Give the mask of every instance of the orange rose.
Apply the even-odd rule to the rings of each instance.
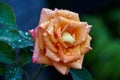
[[[85,53],[87,53],[90,49],[91,51],[90,42],[91,38],[89,35],[89,33],[91,26],[86,23],[88,22],[80,22],[78,14],[67,10],[61,10],[55,9],[54,11],[49,9],[43,8],[41,12],[39,25],[36,28],[29,31],[33,37],[35,41],[34,51],[32,59],[32,61],[36,63],[43,64],[53,65],[59,72],[63,74],[67,74],[70,68],[73,67],[71,68],[81,69],[83,60]]]

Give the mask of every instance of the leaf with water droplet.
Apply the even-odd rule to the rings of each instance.
[[[33,40],[29,33],[28,32],[18,31],[18,29],[12,27],[8,27],[4,26],[5,27],[0,28],[0,40],[6,42],[14,48],[23,48],[29,46],[33,46]]]
[[[18,37],[17,40],[15,40],[9,43],[13,48],[24,48],[29,46],[33,46],[34,43],[32,38],[28,32],[19,31]]]
[[[0,31],[0,40],[6,42],[14,48],[23,48],[29,46],[33,46],[33,42],[31,37],[28,32],[19,31],[17,28],[16,22],[14,14],[14,12],[11,7],[6,4],[0,2],[0,28],[1,26]]]
[[[24,71],[21,67],[17,66],[13,66],[9,67],[5,75],[5,79],[8,80],[22,80],[23,75]]]

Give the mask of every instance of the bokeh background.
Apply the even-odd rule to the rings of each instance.
[[[62,9],[66,9],[79,13],[81,22],[82,21],[86,21],[91,25],[93,26],[91,30],[90,34],[92,37],[92,42],[91,47],[92,45],[93,50],[87,54],[86,54],[83,66],[90,72],[93,77],[94,80],[120,80],[120,2],[116,0],[0,0],[1,1],[6,3],[11,6],[14,10],[17,22],[18,27],[19,29],[27,31],[28,30],[36,27],[39,21],[40,12],[43,7],[49,8],[52,9],[57,8]],[[70,75],[66,76],[63,76],[59,74],[55,71],[53,67],[51,67],[43,70],[39,77],[38,76],[37,80],[71,80]],[[29,71],[29,75],[32,75],[38,66],[38,65],[29,64],[24,68]]]

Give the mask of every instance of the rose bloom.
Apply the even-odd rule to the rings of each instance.
[[[41,12],[40,19],[38,26],[36,28],[29,31],[32,36],[33,37],[35,42],[34,51],[32,58],[32,60],[34,63],[51,65],[55,67],[58,71],[64,75],[68,73],[70,68],[80,69],[82,68],[82,64],[84,56],[88,51],[92,49],[90,46],[91,37],[90,37],[89,33],[91,26],[86,23],[88,22],[80,22],[78,14],[67,10],[58,9],[52,10],[45,8],[43,8]]]

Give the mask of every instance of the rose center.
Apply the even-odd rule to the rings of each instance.
[[[74,44],[75,40],[75,38],[68,32],[64,32],[61,38],[63,41],[71,44]]]

